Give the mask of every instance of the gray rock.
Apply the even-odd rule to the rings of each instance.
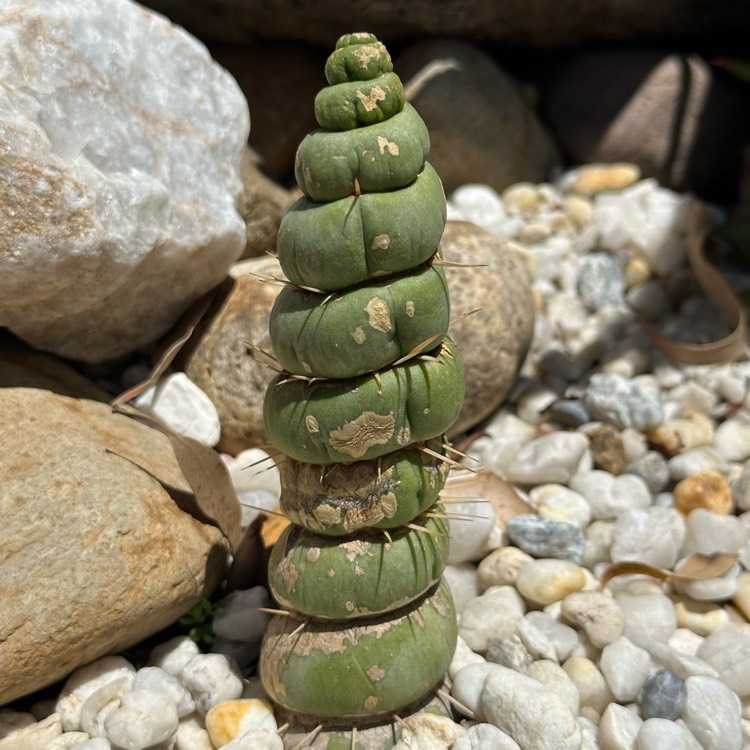
[[[511,634],[503,637],[494,638],[489,642],[486,653],[486,657],[487,661],[512,669],[519,672],[523,672],[533,662],[533,658],[519,636],[515,634]]]
[[[584,257],[579,270],[578,281],[578,293],[584,305],[592,312],[606,306],[615,306],[623,303],[624,297],[624,285],[622,271],[614,257],[608,253],[592,253]]]
[[[639,699],[642,715],[645,719],[656,718],[675,720],[681,715],[686,699],[686,691],[684,681],[666,669],[659,669],[648,677],[642,687]]]
[[[127,417],[113,413],[106,404],[68,398],[33,389],[0,388],[0,444],[15,446],[13,451],[0,451],[0,516],[4,519],[3,540],[5,548],[13,552],[0,560],[0,572],[6,605],[0,611],[0,674],[0,704],[37,690],[104,654],[120,651],[173,622],[212,590],[226,573],[228,547],[219,530],[184,513],[153,476],[184,492],[191,493],[166,436]],[[116,621],[117,627],[101,626]]]
[[[583,560],[584,544],[584,536],[582,530],[577,526],[571,523],[551,520],[528,514],[524,514],[508,519],[506,523],[506,530],[510,538],[516,546],[536,558],[554,558],[579,563]]]
[[[593,418],[608,422],[618,429],[633,427],[645,431],[659,424],[664,418],[660,392],[656,384],[648,380],[637,378],[629,379],[617,374],[595,373],[591,378],[584,397],[584,402]]]
[[[59,0],[38,4],[12,0],[4,5],[5,20],[0,33],[0,83],[5,91],[0,108],[0,125],[11,157],[0,166],[0,181],[14,187],[1,193],[0,212],[11,219],[0,224],[0,323],[34,346],[80,360],[98,362],[126,354],[152,341],[168,330],[193,300],[220,282],[245,245],[245,225],[236,207],[243,188],[238,169],[250,127],[247,105],[235,81],[210,58],[203,46],[167,21],[126,0],[66,2]]]
[[[625,472],[633,474],[642,478],[646,483],[650,491],[654,494],[662,491],[668,484],[670,477],[667,461],[661,453],[652,450],[645,453],[633,461],[625,468]]]

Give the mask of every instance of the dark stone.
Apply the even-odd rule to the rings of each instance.
[[[584,548],[584,535],[580,528],[570,523],[541,518],[531,514],[515,516],[506,522],[506,530],[511,541],[521,549],[536,558],[552,558],[565,560],[580,564],[583,558]]]
[[[659,669],[646,680],[641,690],[640,697],[640,702],[643,719],[656,718],[662,718],[675,721],[681,715],[686,699],[686,690],[684,681],[666,669]]]

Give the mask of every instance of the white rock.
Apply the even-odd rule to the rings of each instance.
[[[740,718],[741,705],[738,697],[726,684],[715,678],[699,676],[692,676],[685,680],[687,695],[682,717],[686,725],[705,750],[740,750],[742,746],[742,732]]]
[[[677,482],[699,472],[712,471],[725,474],[728,468],[727,462],[711,447],[702,447],[684,452],[670,458],[667,463],[670,475],[673,481]]]
[[[62,734],[62,728],[60,715],[55,713],[40,721],[14,730],[0,737],[0,750],[47,750],[48,746]]]
[[[454,674],[451,689],[452,696],[464,706],[471,710],[477,720],[482,721],[486,719],[481,703],[481,696],[484,683],[488,675],[495,670],[500,669],[501,665],[483,660],[476,663],[468,664]]]
[[[177,711],[178,717],[182,718],[192,713],[195,709],[195,703],[190,693],[177,678],[158,667],[144,667],[137,671],[133,685],[134,690],[146,689],[164,694],[174,702]]]
[[[84,732],[66,732],[56,737],[45,746],[44,750],[69,750],[80,743],[89,739],[89,735]]]
[[[184,668],[193,658],[201,653],[197,643],[187,636],[177,636],[167,641],[158,645],[151,650],[149,660],[151,665],[159,667],[169,674],[181,679]]]
[[[136,671],[132,664],[120,656],[107,656],[99,659],[75,671],[67,680],[60,694],[55,709],[60,716],[63,731],[79,731],[81,727],[81,713],[83,705],[89,696],[108,682],[123,677],[133,683]]]
[[[697,634],[692,630],[684,627],[678,627],[673,634],[667,641],[668,646],[686,654],[694,656],[704,639],[701,635]]]
[[[623,635],[604,647],[601,655],[600,668],[614,697],[621,702],[627,702],[635,700],[650,671],[651,659],[647,651],[637,646]]]
[[[481,698],[481,706],[489,721],[511,736],[522,748],[527,747],[537,750],[579,750],[581,743],[581,731],[574,715],[561,697],[548,689],[535,680],[503,667],[498,667],[486,677]]]
[[[81,717],[80,721],[81,729],[93,737],[106,736],[105,723],[108,716],[119,707],[122,697],[133,689],[134,682],[132,678],[123,676],[107,682],[91,694],[85,701],[81,710]]]
[[[516,580],[516,587],[518,591],[526,600],[542,606],[561,600],[572,592],[579,591],[585,586],[587,581],[583,568],[569,561],[554,559],[536,559],[526,564],[519,570]]]
[[[708,579],[698,580],[674,580],[674,588],[677,593],[682,594],[698,602],[720,602],[731,598],[737,590],[738,578],[742,568],[739,564],[735,564],[723,575]]]
[[[647,647],[654,661],[683,680],[690,676],[697,676],[718,677],[718,671],[707,662],[692,654],[681,651],[671,646],[667,643],[655,642]]]
[[[611,643],[622,634],[624,627],[624,616],[617,602],[610,596],[604,592],[598,591],[583,591],[569,594],[562,602],[561,612],[563,617],[583,630],[592,645],[598,648],[602,648]]]
[[[631,750],[635,748],[636,738],[643,722],[641,718],[634,711],[616,703],[610,703],[601,716],[598,735],[601,750]]]
[[[182,679],[184,684],[191,693],[195,701],[197,710],[204,715],[214,706],[223,701],[234,700],[240,697],[243,691],[243,683],[235,668],[225,656],[220,654],[199,654],[189,661],[183,670]]]
[[[609,520],[597,520],[590,524],[586,529],[584,533],[585,540],[584,553],[582,564],[592,570],[597,563],[609,563],[611,559],[610,556],[612,533],[614,522]]]
[[[453,564],[475,561],[481,559],[486,552],[489,538],[495,526],[495,512],[490,502],[474,502],[469,501],[452,503],[449,510],[461,518],[451,521],[451,536],[448,563]]]
[[[583,529],[587,527],[591,519],[591,512],[589,504],[583,496],[559,484],[552,483],[539,486],[532,489],[529,494],[531,503],[537,511],[540,517],[573,524]]]
[[[708,554],[719,551],[724,552],[739,552],[747,541],[746,531],[737,516],[729,515],[723,515],[701,508],[695,508],[688,516],[686,522],[686,534],[682,550],[683,556],[698,552]]]
[[[258,448],[252,448],[241,452],[228,463],[228,471],[239,501],[242,506],[242,522],[243,528],[247,527],[257,516],[261,512],[259,508],[266,510],[274,510],[278,505],[281,492],[279,471],[277,466],[269,457],[268,453]]]
[[[244,248],[247,230],[236,207],[243,190],[238,168],[249,131],[247,104],[234,79],[212,61],[205,48],[181,29],[127,0],[34,3],[29,0],[6,0],[0,39],[0,78],[3,82],[0,125],[15,161],[7,174],[15,190],[3,198],[5,215],[15,217],[0,228],[0,254],[9,272],[0,274],[0,323],[37,347],[80,360],[100,361],[126,354],[164,334],[191,301],[220,282]]]
[[[406,718],[399,742],[394,746],[394,750],[444,750],[453,746],[456,741],[465,734],[465,729],[446,716],[427,713],[417,714]]]
[[[473,447],[479,450],[479,457],[482,465],[502,477],[515,455],[522,446],[529,442],[536,436],[537,428],[533,425],[528,424],[514,415],[502,412],[489,422],[485,430],[490,437],[477,440]]]
[[[589,446],[589,442],[585,435],[577,432],[564,432],[560,431],[534,439],[519,450],[505,470],[505,476],[508,481],[526,485],[535,485],[545,483],[557,483],[566,484],[575,473]]]
[[[237,699],[239,700],[225,701],[216,705],[207,712],[205,719],[205,725],[212,743],[216,747],[220,747],[234,739],[243,735],[261,730],[276,731],[277,725],[271,703],[266,699]]]
[[[549,660],[556,663],[558,659],[554,643],[545,632],[526,619],[522,619],[517,626],[517,633],[523,647],[527,658],[542,660]],[[518,671],[526,671],[520,664],[500,662],[507,666],[515,669]]]
[[[583,657],[573,656],[563,664],[563,668],[571,679],[579,692],[581,708],[587,707],[591,709],[599,716],[613,699],[613,697],[604,677],[595,663],[590,659]]]
[[[571,478],[569,485],[571,489],[581,494],[588,501],[593,519],[614,519],[627,509],[636,508],[644,508],[651,504],[651,495],[643,478],[630,474],[615,476],[601,470],[592,470],[578,473]]]
[[[214,750],[207,731],[204,727],[203,721],[199,719],[196,713],[181,719],[175,737],[175,746],[174,750]]]
[[[735,461],[740,462],[745,461],[750,455],[750,414],[745,410],[740,410],[717,427],[713,444],[718,454],[725,460],[729,462]]]
[[[610,555],[613,562],[624,561],[636,561],[671,570],[679,555],[686,532],[683,516],[673,508],[648,507],[627,509],[619,515],[612,529],[612,542]]]
[[[155,386],[151,386],[135,399],[134,403],[140,411],[162,422],[178,434],[195,440],[212,448],[219,442],[221,431],[220,420],[217,409],[202,389],[190,380],[184,372],[175,372],[159,381]]]
[[[546,612],[538,611],[532,611],[525,614],[523,620],[537,630],[542,632],[550,641],[554,648],[556,660],[561,662],[568,658],[579,641],[578,635],[574,629],[555,619]]]
[[[659,718],[650,718],[643,722],[636,738],[636,744],[637,750],[702,750],[702,746],[687,728],[671,720]]]
[[[718,677],[741,697],[750,696],[750,626],[736,627],[731,625],[714,631],[705,637],[697,651],[697,656],[712,665],[718,672]]]
[[[32,713],[27,711],[19,711],[9,708],[0,708],[0,737],[4,737],[5,735],[22,728],[35,724],[37,720],[36,716]]]
[[[589,719],[584,716],[578,716],[577,718],[582,734],[582,742],[580,750],[600,750],[598,739],[598,726]]]
[[[231,640],[247,642],[260,642],[271,615],[259,611],[259,607],[271,607],[271,599],[265,587],[257,586],[249,589],[232,592],[217,610],[213,620],[212,626],[216,635]]]
[[[671,600],[665,594],[655,592],[651,593],[633,594],[621,593],[614,597],[621,610],[625,621],[624,635],[635,644],[648,650],[654,642],[665,643],[674,632],[676,628],[676,618]]]
[[[133,691],[122,696],[119,707],[109,714],[105,722],[106,735],[112,744],[123,750],[140,750],[173,738],[177,731],[179,720],[174,702],[163,693],[142,689]]]
[[[452,746],[452,750],[522,750],[517,742],[504,732],[492,724],[486,723],[479,723],[469,727],[463,736],[458,739]]]
[[[81,741],[72,746],[71,750],[111,750],[112,746],[108,739],[104,737],[99,737]]]
[[[485,663],[485,658],[474,652],[466,643],[460,635],[457,638],[457,644],[448,672],[451,679],[454,679],[459,670],[470,664],[481,663]]]
[[[243,735],[222,746],[222,750],[283,750],[284,746],[283,742],[280,736],[275,732],[267,730],[258,730],[258,731]]]
[[[461,612],[466,604],[473,598],[481,594],[478,583],[477,566],[472,563],[466,562],[455,565],[447,565],[443,572],[443,575],[449,585],[457,612]]]
[[[522,566],[531,561],[532,557],[522,550],[513,546],[505,546],[494,550],[480,562],[477,571],[478,583],[481,591],[493,586],[514,585],[518,572]]]
[[[478,652],[486,651],[489,641],[494,638],[515,633],[516,627],[525,613],[525,605],[521,597],[515,589],[509,586],[495,586],[489,588],[481,595],[468,602],[461,614],[459,622],[459,633],[471,649]]]
[[[578,714],[580,706],[580,698],[577,688],[567,673],[558,663],[545,659],[539,659],[531,664],[525,672],[526,676],[536,680],[563,699],[574,716]]]

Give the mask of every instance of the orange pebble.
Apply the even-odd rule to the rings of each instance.
[[[713,471],[703,471],[690,476],[682,480],[674,488],[674,503],[677,510],[686,515],[696,508],[703,508],[712,512],[726,515],[731,513],[733,509],[731,488],[726,478],[717,472]]]

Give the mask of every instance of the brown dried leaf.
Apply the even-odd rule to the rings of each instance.
[[[611,580],[615,577],[623,575],[646,575],[664,580],[669,580],[672,576],[672,572],[648,564],[635,561],[620,561],[612,564],[605,569],[600,578],[600,588],[604,589]]]
[[[220,529],[229,542],[233,551],[237,549],[242,537],[240,505],[225,465],[216,451],[192,439],[177,434],[161,423],[134,409],[119,407],[116,411],[162,432],[170,440],[178,463],[192,490],[199,514],[191,513],[202,520],[206,519]],[[167,488],[168,484],[155,477]]]
[[[708,554],[695,553],[689,557],[673,572],[672,577],[681,580],[705,580],[722,576],[727,573],[738,560],[738,553],[717,553]]]

